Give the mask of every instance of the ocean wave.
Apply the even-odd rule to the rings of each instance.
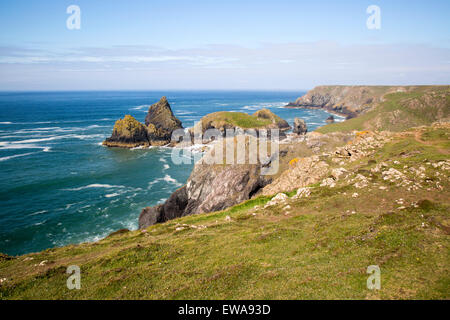
[[[8,141],[8,144],[14,145],[18,144],[19,145],[26,145],[35,143],[40,142],[45,142],[58,140],[65,139],[74,139],[85,140],[92,139],[103,138],[106,136],[103,134],[90,134],[86,135],[74,134],[67,134],[69,135],[51,136],[43,138],[33,139],[29,139],[13,141]]]
[[[170,175],[166,174],[163,179],[165,181],[172,184],[181,186],[182,184],[172,177]]]
[[[113,193],[111,194],[106,194],[105,197],[108,198],[116,197],[120,195],[119,193]]]
[[[145,108],[149,108],[151,106],[147,105],[142,105],[140,106],[132,107],[131,110],[141,110]]]
[[[241,109],[246,110],[258,110],[264,108],[284,108],[285,105],[287,105],[287,102],[273,102],[271,103],[259,103],[252,105],[247,105],[242,107]]]
[[[160,178],[158,178],[148,183],[148,189],[151,189],[153,185],[164,181],[164,182],[177,186],[181,186],[182,184],[178,181],[172,177],[168,174],[167,173],[164,177]]]
[[[177,116],[188,115],[196,114],[196,112],[188,111],[178,111],[180,112],[175,112],[175,113]]]
[[[40,211],[29,214],[29,216],[39,215],[40,214],[46,213],[49,211],[45,210],[41,210],[43,211]]]
[[[0,124],[9,125],[10,124],[14,124],[11,122],[0,122]]]
[[[78,191],[86,189],[95,188],[109,188],[107,189],[116,188],[125,188],[125,186],[118,185],[100,184],[90,184],[90,185],[74,188],[65,189],[63,190],[72,191]]]
[[[3,157],[0,158],[0,161],[4,161],[19,157],[21,157],[31,155],[37,153],[35,152],[31,152],[33,153],[28,153],[15,155]]]

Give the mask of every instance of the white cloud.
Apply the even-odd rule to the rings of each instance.
[[[213,45],[200,48],[191,48],[172,50],[163,48],[139,46],[117,46],[105,48],[78,48],[65,51],[40,50],[0,48],[0,71],[3,75],[0,84],[3,89],[183,89],[304,89],[321,84],[450,84],[450,49],[433,47],[422,45],[340,45],[334,42],[313,42],[306,43],[265,44],[258,48],[249,48],[231,45]],[[35,82],[44,75],[47,83]]]

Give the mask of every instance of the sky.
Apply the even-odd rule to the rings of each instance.
[[[205,0],[127,0],[0,0],[0,90],[212,90],[306,90],[320,84],[367,85],[450,84],[450,0],[415,1],[341,0],[304,0],[229,0],[225,1]],[[66,9],[73,4],[80,8],[80,29],[69,29],[66,22],[71,16]],[[367,20],[374,14],[366,11],[373,4],[380,9],[380,28],[368,29]]]

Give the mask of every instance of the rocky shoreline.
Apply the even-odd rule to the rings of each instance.
[[[202,148],[203,157],[195,166],[185,185],[177,190],[163,203],[156,206],[143,208],[139,218],[139,228],[144,229],[154,224],[189,215],[223,210],[259,195],[267,195],[299,188],[318,182],[331,185],[340,177],[337,173],[328,178],[326,176],[329,166],[326,159],[332,154],[336,154],[331,160],[335,162],[348,157],[355,159],[366,155],[365,144],[341,147],[355,138],[356,132],[324,134],[313,132],[308,133],[306,123],[297,117],[294,122],[293,133],[285,134],[291,127],[287,122],[266,109],[261,109],[252,115],[236,112],[218,112],[206,115],[192,128],[182,131],[183,142],[189,144],[195,141],[208,148]],[[223,145],[215,143],[216,139],[235,139],[226,137],[225,133],[231,130],[235,135],[246,134],[246,130],[254,130],[258,139],[260,129],[279,129],[281,134],[279,158],[284,165],[290,157],[289,167],[296,170],[285,170],[274,176],[263,176],[260,171],[264,163],[248,164],[209,164],[208,158],[213,158],[217,148]],[[160,101],[150,107],[144,125],[130,116],[117,121],[112,136],[104,142],[106,146],[135,147],[139,144],[144,147],[155,145],[166,145],[170,147],[186,147],[182,142],[169,140],[174,131],[183,128],[181,122],[173,114],[167,99],[163,97]],[[384,96],[389,93],[413,90],[413,87],[365,87],[326,86],[315,88],[286,107],[325,110],[330,113],[353,118],[365,112],[384,100]],[[385,142],[384,136],[376,133],[370,134],[361,140],[363,132],[359,137],[362,142],[367,141],[369,148],[378,148],[380,139]],[[204,134],[209,130],[216,132],[217,137],[204,139]],[[292,150],[300,150],[301,158],[296,158]],[[327,120],[328,124],[334,123],[334,117],[330,116]]]

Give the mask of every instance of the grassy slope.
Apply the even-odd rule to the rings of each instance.
[[[428,125],[440,118],[450,117],[450,86],[423,86],[421,87],[416,87],[413,91],[405,93],[402,92],[389,94],[385,96],[385,101],[366,113],[350,120],[325,126],[315,130],[321,133],[340,132],[346,132],[354,130],[360,130],[373,129],[378,130],[401,131],[414,126],[424,125]],[[434,104],[439,99],[442,104],[440,110],[444,114],[437,115],[438,110]],[[434,99],[430,101],[423,100],[425,94],[432,94]],[[410,102],[413,100],[423,104],[421,108],[417,108]],[[443,97],[436,97],[441,94]]]
[[[217,124],[218,127],[221,124],[228,124],[233,126],[237,126],[241,128],[259,128],[264,127],[272,123],[271,119],[258,118],[254,116],[245,113],[239,112],[232,112],[223,111],[219,112],[212,113],[202,118],[202,121],[206,123],[211,121]]]
[[[0,258],[0,278],[8,279],[0,285],[0,299],[68,299],[103,298],[192,299],[315,299],[450,298],[449,235],[450,228],[449,201],[449,179],[446,171],[442,191],[435,189],[435,169],[425,163],[448,159],[448,129],[426,131],[419,138],[413,133],[401,136],[368,159],[350,163],[346,169],[364,172],[374,166],[373,159],[379,164],[383,161],[396,168],[426,166],[430,179],[423,189],[409,192],[388,182],[375,175],[375,182],[388,187],[390,191],[380,190],[376,185],[363,190],[341,182],[333,189],[315,186],[310,199],[291,200],[291,209],[288,215],[282,207],[255,210],[254,206],[267,202],[269,198],[259,197],[225,211],[186,217],[148,228],[147,232],[136,231],[116,235],[95,243],[53,249],[8,260]],[[378,264],[381,268],[382,290],[372,292],[366,288],[366,267]],[[70,291],[66,287],[66,266],[80,265],[82,274],[82,289]],[[399,210],[395,200],[404,198],[406,209]],[[420,202],[418,207],[411,206],[411,202]],[[361,194],[356,198],[350,197],[355,192]],[[228,215],[232,218],[231,222],[224,219]],[[401,164],[392,164],[395,158]],[[207,226],[202,229],[190,226]],[[37,266],[46,259],[45,265]]]

